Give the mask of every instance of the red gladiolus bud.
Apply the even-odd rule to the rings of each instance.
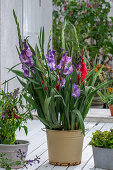
[[[81,74],[81,83],[84,84],[84,81],[86,77],[87,73],[86,64],[84,62],[83,56],[82,58],[81,69],[80,68]],[[83,54],[84,54],[84,53],[83,52]]]
[[[46,79],[46,74],[44,77],[45,81]]]
[[[62,75],[60,74],[62,73],[58,72],[59,75]]]
[[[17,119],[22,118],[14,113],[14,117]]]
[[[44,82],[42,81],[43,86],[44,84]]]
[[[57,84],[56,87],[57,91],[59,91],[60,85],[61,84]]]
[[[60,77],[60,81],[62,81],[62,77]]]
[[[47,85],[45,85],[45,90],[47,90]]]

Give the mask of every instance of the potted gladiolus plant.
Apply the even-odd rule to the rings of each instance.
[[[9,159],[14,162],[17,161],[18,161],[17,154],[18,150],[21,150],[24,154],[24,158],[25,158],[27,153],[29,142],[24,140],[16,140],[16,130],[19,129],[24,128],[26,135],[28,134],[27,128],[25,125],[28,119],[32,118],[31,115],[31,106],[28,104],[24,105],[22,101],[24,93],[24,91],[20,92],[19,89],[15,89],[14,91],[10,93],[3,90],[1,90],[0,95],[0,154],[5,154],[5,158]],[[21,167],[22,165],[19,163],[17,167]],[[13,169],[16,166],[12,166]],[[1,163],[0,165],[1,167]]]
[[[63,43],[62,57],[58,65],[56,62],[57,52],[52,50],[48,44],[47,54],[44,56],[44,28],[40,30],[39,42],[40,48],[36,45],[34,50],[26,39],[22,41],[20,33],[19,24],[15,12],[13,11],[14,16],[17,26],[19,41],[19,47],[17,49],[22,66],[22,71],[16,70],[15,69],[16,66],[9,70],[16,74],[19,81],[27,91],[26,100],[33,104],[33,105],[37,111],[38,117],[43,124],[45,125],[47,133],[48,148],[49,154],[49,163],[56,165],[73,165],[80,164],[81,160],[82,150],[83,141],[85,133],[84,124],[84,120],[88,112],[93,98],[96,92],[101,88],[102,88],[110,82],[100,84],[96,87],[94,87],[95,82],[98,75],[101,71],[101,68],[95,75],[94,68],[88,75],[84,56],[83,52],[80,56],[80,52],[78,40],[75,28],[71,23],[65,23],[62,32],[62,45]],[[73,30],[73,38],[76,43],[72,46],[73,43],[68,45],[65,41],[65,30],[68,24]],[[68,51],[65,50],[66,46],[70,47]],[[76,53],[73,53],[75,49]],[[23,82],[22,78],[25,80]]]

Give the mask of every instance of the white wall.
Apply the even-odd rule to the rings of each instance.
[[[22,0],[1,0],[0,3],[1,7],[0,14],[1,20],[0,25],[1,31],[0,42],[1,46],[0,55],[1,67],[0,72],[1,78],[1,82],[3,82],[13,76],[15,76],[11,73],[7,73],[9,72],[5,69],[11,67],[17,63],[19,62],[19,61],[15,46],[17,43],[18,42],[17,35],[16,27],[13,16],[13,8],[14,8],[18,17],[18,19],[20,23],[21,31],[22,29]],[[16,80],[13,80],[13,81],[9,83],[9,85],[11,89],[20,85],[19,84]]]
[[[24,5],[23,6],[24,10],[23,25],[24,23],[23,29],[24,37],[29,36],[29,42],[31,43],[34,48],[35,46],[35,44],[38,43],[38,37],[40,30],[40,29],[43,25],[45,29],[45,46],[46,48],[49,36],[50,31],[52,27],[52,0],[25,0],[23,1]]]
[[[50,30],[52,26],[52,1],[50,0],[0,0],[0,9],[1,7],[0,14],[0,84],[14,75],[6,70],[6,67],[10,68],[14,65],[18,63],[19,63],[19,58],[16,50],[15,45],[18,45],[18,39],[16,27],[13,16],[13,8],[14,8],[20,24],[21,30],[23,37],[30,36],[29,39],[30,42],[33,46],[34,48],[36,41],[37,43],[37,38],[39,34],[40,27],[43,25],[45,26],[46,43],[47,45],[47,38],[48,40]],[[21,87],[17,80],[14,80],[9,83],[10,89],[13,89],[17,87]]]

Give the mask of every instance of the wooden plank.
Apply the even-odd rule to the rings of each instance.
[[[23,128],[22,128],[20,132],[19,129],[16,133],[18,139],[23,139],[23,138],[27,140],[27,138],[31,137],[32,136],[38,131],[40,131],[41,128],[44,128],[44,125],[38,120],[31,120],[33,121],[28,121],[26,125],[28,128],[28,133],[27,137],[26,135]]]
[[[85,149],[89,143],[91,139],[92,135],[92,133],[96,131],[97,130],[101,129],[104,125],[104,123],[100,123],[96,124],[93,128],[89,129],[88,133],[85,135],[83,146],[83,149]]]
[[[95,126],[97,122],[89,122],[85,127],[85,137],[89,131],[90,130]]]
[[[44,143],[46,142],[46,136],[40,138],[39,136],[36,136],[32,142],[30,143],[28,153],[29,154],[35,150]]]
[[[107,169],[95,168],[95,170],[109,170]]]
[[[31,160],[35,158],[37,154],[38,157],[40,157],[40,164],[33,164],[31,168],[31,166],[28,166],[28,170],[34,170],[41,166],[47,159],[48,157],[47,148],[47,144],[45,143],[42,145],[30,154],[28,155],[26,159],[29,160],[30,159]],[[26,169],[27,168],[23,169],[26,170]]]
[[[45,163],[38,168],[36,169],[39,170],[52,170],[54,167],[54,165],[50,165],[48,162],[48,160],[45,162],[43,162]]]
[[[65,170],[69,167],[63,166],[53,166],[55,167],[51,170]],[[73,170],[74,170],[74,169],[73,168]]]
[[[94,162],[93,155],[82,169],[83,170],[90,170],[95,169],[94,166]]]
[[[102,131],[111,131],[109,130],[113,128],[113,123],[105,123],[101,130]]]

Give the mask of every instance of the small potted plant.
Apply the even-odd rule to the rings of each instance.
[[[17,152],[20,148],[21,150],[21,151],[25,153],[25,157],[26,156],[28,148],[29,142],[24,140],[16,140],[16,136],[15,134],[17,129],[25,128],[24,129],[27,136],[27,132],[28,134],[27,128],[25,125],[25,124],[27,121],[27,119],[31,118],[31,106],[28,104],[23,104],[23,101],[24,91],[20,92],[19,89],[15,89],[14,91],[10,93],[3,90],[1,90],[0,95],[0,154],[2,154],[2,153],[6,154],[6,158],[8,158],[14,161],[18,160],[17,156],[16,158]]]
[[[109,169],[113,169],[113,160],[112,162],[113,156],[113,129],[111,129],[110,132],[106,131],[103,132],[99,131],[95,131],[97,132],[93,133],[93,136],[89,144],[92,145],[94,160],[95,166],[96,168]]]
[[[17,48],[23,71],[15,70],[16,66],[10,69],[14,73],[16,74],[19,81],[27,91],[26,100],[32,103],[35,108],[36,108],[39,120],[45,125],[47,133],[48,148],[49,156],[49,163],[56,165],[76,165],[81,163],[82,150],[84,135],[85,135],[84,120],[88,112],[93,98],[96,92],[101,88],[110,83],[110,82],[100,84],[96,87],[94,87],[95,82],[98,75],[102,69],[100,69],[95,75],[94,68],[88,75],[87,71],[84,54],[80,50],[76,30],[74,26],[70,23],[65,23],[62,32],[62,57],[59,63],[56,62],[57,58],[57,52],[52,50],[48,44],[47,54],[44,56],[44,28],[40,30],[39,42],[40,48],[36,45],[34,50],[26,39],[22,41],[20,33],[19,24],[15,12],[13,11],[14,16],[17,26],[19,41],[19,49]],[[65,31],[70,29],[73,34],[73,40],[74,42],[70,44],[65,42],[65,35],[67,35]],[[22,77],[26,80],[23,82]],[[69,47],[67,52],[66,47]]]

